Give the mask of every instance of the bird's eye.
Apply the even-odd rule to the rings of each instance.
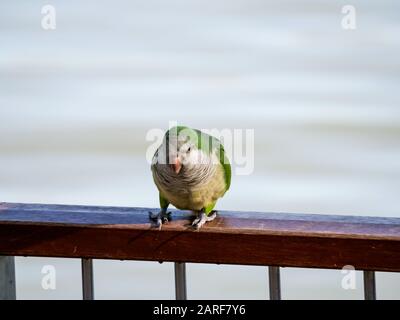
[[[190,146],[187,150],[187,152],[190,152],[191,151],[191,147]]]

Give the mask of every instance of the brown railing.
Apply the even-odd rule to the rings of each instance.
[[[295,267],[340,269],[347,264],[364,271],[364,290],[366,299],[376,299],[375,271],[400,271],[400,218],[390,218],[329,215],[241,212],[221,212],[217,218],[198,231],[190,227],[191,216],[189,212],[173,211],[172,220],[160,230],[151,225],[148,218],[148,211],[158,211],[143,208],[81,206],[33,204],[0,203],[0,257],[0,289],[0,299],[15,299],[15,279],[14,256],[32,256],[82,258],[83,299],[94,299],[93,276],[93,259],[143,260],[175,262],[176,299],[186,299],[186,279],[185,262],[252,265],[269,266],[269,299],[281,299],[279,267]]]

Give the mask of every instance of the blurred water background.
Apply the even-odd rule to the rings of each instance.
[[[255,130],[255,171],[251,176],[234,176],[231,190],[219,204],[219,209],[370,215],[399,217],[400,173],[400,3],[396,1],[351,1],[357,11],[357,30],[343,30],[341,25],[343,1],[301,0],[266,1],[256,0],[200,0],[92,1],[82,0],[20,1],[2,0],[0,6],[0,201],[157,207],[158,201],[145,154],[149,143],[144,139],[148,130],[154,128],[166,129],[170,120],[200,128],[249,128]],[[169,263],[95,261],[96,297],[100,299],[169,299],[174,297],[173,266]],[[188,264],[188,289],[190,298],[264,299],[267,295],[267,272],[261,267],[199,265]],[[22,299],[80,299],[80,260],[71,259],[17,258],[17,296]],[[358,273],[356,290],[342,290],[340,271],[286,268],[282,272],[283,299],[362,299],[362,275]],[[377,273],[378,298],[400,299],[400,275],[389,273]],[[57,30],[47,32],[41,28],[41,7],[46,4],[54,5],[57,15]],[[43,290],[41,268],[47,264],[55,265],[57,272],[57,290]]]

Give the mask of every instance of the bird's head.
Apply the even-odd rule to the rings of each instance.
[[[185,127],[174,127],[167,132],[163,141],[162,150],[159,155],[165,162],[168,166],[176,175],[180,174],[182,170],[189,171],[204,164],[209,162],[209,157],[205,151],[204,153],[204,148],[199,148],[201,141],[198,131]]]

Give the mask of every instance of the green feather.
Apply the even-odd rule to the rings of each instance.
[[[216,204],[216,202],[210,204],[206,206],[205,205],[204,212],[207,216],[208,215],[211,213],[214,208]]]
[[[170,203],[169,202],[161,193],[159,193],[159,197],[160,207],[163,209],[167,209]]]
[[[222,145],[221,145],[220,149],[219,158],[224,170],[225,175],[226,191],[229,190],[231,183],[231,165],[228,158],[225,153],[225,151]]]

